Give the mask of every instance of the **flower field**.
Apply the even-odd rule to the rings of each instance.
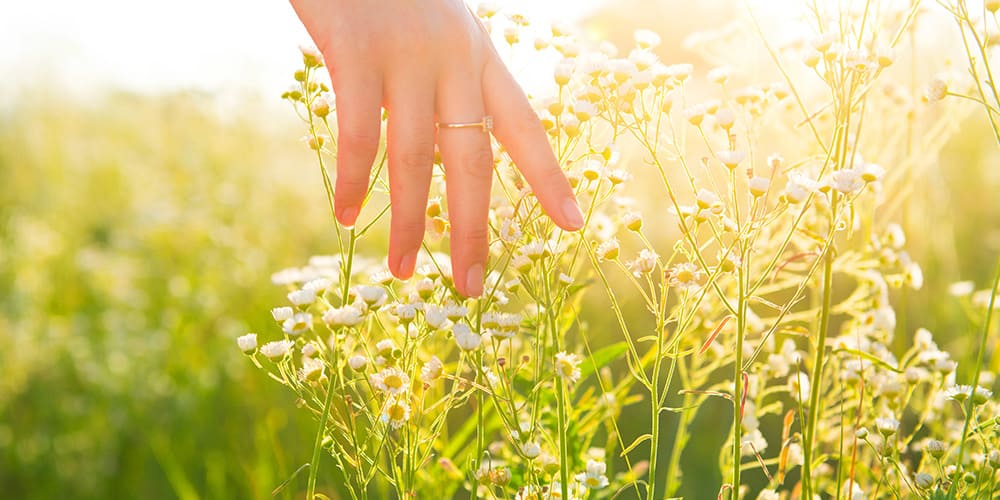
[[[997,395],[1000,257],[999,97],[993,77],[1000,2],[842,1],[838,2],[735,2],[712,28],[693,30],[678,20],[647,26],[658,18],[635,2],[636,20],[611,6],[581,26],[541,24],[486,1],[476,11],[511,66],[546,81],[528,93],[585,214],[584,229],[565,233],[550,221],[503,149],[495,144],[486,286],[481,298],[462,298],[451,281],[446,170],[436,162],[423,248],[412,279],[397,280],[384,264],[389,210],[384,147],[376,158],[364,208],[355,227],[338,226],[331,213],[337,157],[336,102],[319,52],[305,46],[280,110],[248,98],[232,110],[192,92],[152,97],[112,93],[90,102],[59,99],[47,88],[26,95],[0,114],[0,342],[0,483],[15,498],[690,498],[996,498],[1000,491],[1000,400]]]

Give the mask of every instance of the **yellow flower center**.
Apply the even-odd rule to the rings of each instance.
[[[386,376],[383,381],[386,387],[390,389],[401,389],[403,386],[403,379],[397,374],[393,373]]]
[[[387,410],[387,414],[391,420],[396,421],[401,421],[405,419],[406,415],[406,409],[403,405],[399,404],[391,404]]]

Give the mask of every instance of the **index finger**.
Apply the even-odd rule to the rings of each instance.
[[[568,180],[557,162],[545,131],[520,86],[494,53],[489,59],[483,72],[483,96],[486,109],[494,118],[494,136],[501,142],[513,161],[532,188],[542,207],[558,226],[566,230],[574,231],[583,227],[583,216]]]

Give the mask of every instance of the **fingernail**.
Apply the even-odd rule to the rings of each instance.
[[[466,294],[470,297],[478,297],[482,294],[484,268],[482,264],[474,264],[467,270],[466,279]]]
[[[340,219],[343,225],[347,227],[353,227],[360,211],[359,207],[345,207],[340,212]]]
[[[583,215],[575,198],[571,197],[565,200],[562,208],[564,216],[568,225],[574,230],[580,229],[584,224]]]
[[[398,271],[402,277],[409,278],[413,273],[418,252],[414,251],[403,256],[400,260],[399,264]]]

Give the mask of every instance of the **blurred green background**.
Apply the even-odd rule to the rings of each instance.
[[[310,457],[314,424],[295,408],[294,397],[254,368],[236,349],[234,339],[247,331],[274,332],[268,309],[284,300],[282,290],[270,284],[270,273],[336,248],[319,174],[300,138],[304,131],[290,110],[276,109],[277,97],[229,96],[221,106],[217,95],[194,92],[138,93],[106,90],[85,98],[66,97],[60,89],[31,87],[15,94],[0,109],[0,497],[32,499],[67,498],[265,498]],[[926,326],[960,359],[974,354],[969,332],[976,327],[946,288],[957,279],[974,280],[978,288],[986,287],[1000,246],[1000,171],[986,122],[974,113],[945,148],[939,168],[914,181],[911,201],[902,212],[912,254],[925,267],[926,287],[893,300],[903,307],[907,335],[917,326]],[[683,458],[688,463],[712,464],[717,453],[727,408],[701,410],[692,449]],[[626,15],[641,10],[617,9],[621,17],[597,25],[597,32],[623,42],[642,21]],[[694,499],[716,494],[697,487],[716,484],[712,469],[688,469],[693,481],[681,490]],[[598,344],[617,334],[599,318],[589,318]],[[625,420],[640,429],[647,425],[644,410]],[[677,52],[672,59],[692,61],[691,55]],[[377,242],[366,250],[375,256],[382,250]],[[297,484],[283,494],[290,499],[301,485]],[[600,292],[589,299],[604,306]],[[321,485],[336,479],[323,474]]]

